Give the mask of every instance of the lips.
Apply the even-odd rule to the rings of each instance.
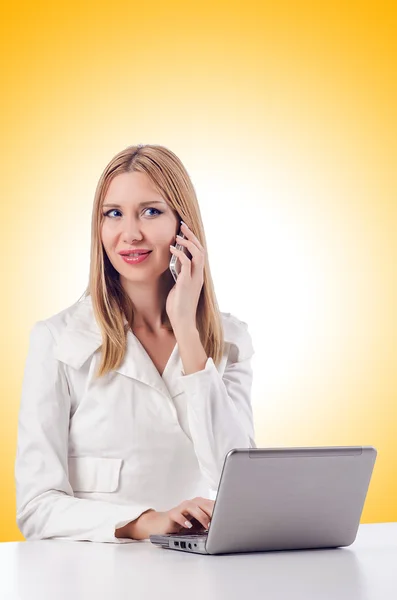
[[[133,254],[147,254],[151,252],[151,250],[123,250],[118,253],[123,256]]]
[[[121,255],[121,257],[125,263],[129,264],[130,265],[137,265],[143,263],[149,257],[151,252],[145,252],[143,253],[138,253],[134,256],[125,255]]]

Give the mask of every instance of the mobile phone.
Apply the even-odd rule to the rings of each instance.
[[[169,264],[169,268],[172,274],[175,281],[176,282],[181,269],[181,265],[180,261],[174,253],[171,257],[170,263]],[[185,254],[187,254],[187,249],[183,246],[180,244],[176,243],[175,245],[176,249],[184,251]],[[180,231],[179,230],[179,236],[186,240],[186,236]]]

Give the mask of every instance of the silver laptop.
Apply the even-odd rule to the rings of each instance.
[[[343,447],[263,448],[233,449],[226,455],[222,471],[209,529],[193,533],[189,529],[178,534],[151,535],[149,539],[154,544],[164,548],[202,554],[216,554],[326,548],[332,548],[351,545],[356,537],[377,453],[373,446],[350,446]]]

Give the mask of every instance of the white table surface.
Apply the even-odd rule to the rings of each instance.
[[[0,600],[99,600],[149,599],[164,600],[242,600],[246,598],[265,598],[271,600],[397,600],[397,522],[361,525],[355,542],[346,548],[218,555],[196,555],[156,547],[147,540],[124,544],[100,543],[60,540],[50,540],[0,543]]]

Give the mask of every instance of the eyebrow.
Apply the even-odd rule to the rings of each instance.
[[[151,201],[144,201],[139,203],[138,206],[138,207],[150,205],[155,204],[162,204],[166,205],[166,202],[158,200],[153,200]],[[122,206],[118,204],[114,203],[109,204],[109,203],[102,205],[103,209],[105,207],[111,207],[122,208]]]

